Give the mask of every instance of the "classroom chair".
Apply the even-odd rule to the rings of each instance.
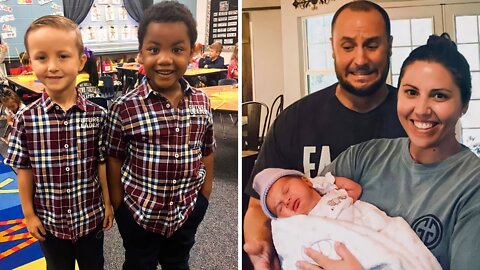
[[[219,87],[221,85],[232,85],[237,84],[237,81],[234,79],[228,78],[228,79],[226,78],[224,79],[220,79],[218,82]]]
[[[272,117],[274,121],[283,110],[284,102],[284,98],[283,94],[280,94],[280,95],[276,97],[272,104],[270,108],[270,113],[268,122],[267,127],[267,129],[269,129],[271,124],[272,124]],[[273,115],[275,115],[275,118],[273,118]]]
[[[103,97],[109,100],[113,99],[115,96],[115,89],[113,79],[113,77],[109,76],[101,76],[100,79],[103,83],[103,87],[99,87]]]
[[[269,107],[265,103],[252,101],[242,103],[242,150],[251,150],[258,151],[260,148],[263,142],[267,127],[267,123],[269,115]]]

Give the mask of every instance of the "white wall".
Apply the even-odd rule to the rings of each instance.
[[[252,56],[253,88],[253,100],[266,103],[270,107],[276,96],[284,93],[284,76],[283,67],[284,63],[282,55],[281,10],[277,9],[267,10],[250,11],[251,29]]]

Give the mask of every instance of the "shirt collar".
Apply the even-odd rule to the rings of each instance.
[[[57,104],[49,97],[48,93],[44,90],[43,89],[42,96],[42,103],[46,111],[49,112],[53,109],[54,109]],[[75,106],[82,111],[86,111],[85,98],[76,91],[76,102],[74,106]]]
[[[138,87],[139,95],[145,97],[143,98],[147,98],[153,95],[157,96],[158,95],[156,91],[154,91],[150,85],[145,77],[142,81],[141,85]],[[183,77],[179,81],[181,88],[185,95],[186,96],[196,92],[196,89],[191,86],[190,85]]]

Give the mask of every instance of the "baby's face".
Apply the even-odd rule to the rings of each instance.
[[[320,194],[312,188],[311,182],[305,178],[300,178],[297,176],[284,176],[275,182],[270,189],[267,195],[266,201],[268,209],[277,217],[279,218],[302,214],[307,214],[311,211],[321,198]]]

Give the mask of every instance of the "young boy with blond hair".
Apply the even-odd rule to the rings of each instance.
[[[189,253],[195,241],[196,231],[206,212],[213,179],[213,167],[215,144],[211,106],[207,96],[201,91],[190,86],[183,77],[192,56],[192,49],[197,38],[196,23],[190,11],[183,5],[174,1],[163,1],[152,6],[146,10],[138,29],[139,51],[139,62],[144,65],[146,77],[138,87],[112,103],[107,125],[107,170],[112,203],[116,209],[115,216],[126,252],[123,269],[156,269],[159,263],[163,269],[189,269]]]
[[[208,68],[225,69],[224,58],[220,55],[223,49],[223,45],[219,42],[215,42],[209,45],[209,52],[204,54],[203,58],[199,59],[199,68]],[[206,76],[206,82],[207,86],[212,86],[217,85],[219,80],[226,77],[226,73],[225,72],[212,74]]]
[[[75,88],[76,76],[82,69],[86,60],[81,34],[76,24],[67,18],[60,16],[48,15],[40,18],[31,23],[25,34],[24,41],[27,52],[31,59],[31,66],[37,77],[45,86],[42,97],[18,113],[15,119],[7,157],[5,163],[17,169],[20,200],[28,231],[34,237],[39,240],[47,265],[47,269],[75,269],[75,259],[81,269],[103,269],[104,262],[103,251],[103,230],[111,228],[113,220],[113,210],[110,203],[107,185],[102,130],[106,114],[105,110],[82,97]]]

